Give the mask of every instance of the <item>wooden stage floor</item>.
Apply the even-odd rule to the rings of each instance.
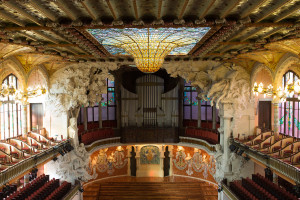
[[[206,182],[200,181],[193,179],[177,177],[153,178],[120,177],[118,178],[113,178],[95,182],[91,183],[84,187],[83,199],[86,200],[217,200],[218,193],[216,187],[211,185]]]

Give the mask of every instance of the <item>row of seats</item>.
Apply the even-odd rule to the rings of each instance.
[[[241,182],[235,181],[230,183],[230,188],[240,199],[247,200],[259,200],[256,197],[243,187],[240,183]]]
[[[297,200],[297,197],[287,191],[283,188],[282,188],[268,179],[259,174],[253,174],[252,176],[252,180],[259,185],[265,189],[274,196],[279,199],[293,200]]]
[[[24,200],[29,196],[35,191],[36,191],[47,182],[49,181],[49,176],[44,174],[35,179],[31,182],[26,185],[26,186],[22,188],[18,191],[16,191],[12,194],[7,197],[7,196],[2,197],[2,199],[9,200]]]
[[[242,179],[242,186],[245,188],[257,198],[260,199],[262,199],[277,200],[277,198],[275,197],[266,190],[254,182],[254,181],[247,177],[246,179]]]
[[[43,174],[29,183],[24,187],[17,191],[17,185],[13,188],[11,193],[7,195],[7,193],[1,193],[4,195],[0,196],[0,200],[47,200],[57,200],[61,199],[70,191],[71,187],[71,183],[65,182],[63,182],[60,186],[60,182],[59,179],[53,179],[49,181],[49,176]]]
[[[71,183],[65,182],[64,181],[60,187],[59,187],[46,198],[46,200],[61,200],[63,196],[64,196],[70,191],[71,187]]]
[[[50,195],[53,191],[59,187],[59,179],[52,179],[52,180],[43,185],[43,186],[32,194],[27,198],[24,200],[37,200],[44,199]]]
[[[209,143],[216,144],[219,142],[218,139],[218,134],[214,132],[207,130],[192,128],[186,128],[185,135],[185,136],[189,137],[193,137],[205,140],[209,142]]]
[[[103,129],[99,129],[95,131],[88,132],[86,133],[81,136],[81,142],[85,144],[86,145],[90,144],[95,141],[107,138],[110,138],[114,136],[114,132],[112,128],[107,128]]]

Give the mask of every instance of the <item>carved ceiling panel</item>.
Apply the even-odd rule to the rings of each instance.
[[[16,44],[12,45],[13,44],[0,43],[0,59],[6,58],[13,55],[26,52],[34,51],[34,48],[30,47],[31,46],[15,45]]]
[[[54,62],[46,61],[48,62],[44,62],[43,65],[47,70],[50,76],[56,71],[62,68],[63,68],[69,64],[71,64],[71,62],[65,61],[58,61]]]
[[[290,52],[296,54],[296,55],[300,55],[300,39],[296,39],[292,40],[285,40],[272,43],[270,43],[264,46],[268,49],[276,51]]]
[[[37,54],[23,54],[15,56],[19,61],[22,65],[26,73],[27,73],[35,66],[42,64],[46,62],[54,62],[60,60],[62,60],[62,58],[58,56],[49,55]]]
[[[257,52],[254,52],[242,54],[238,55],[237,57],[242,59],[246,59],[259,62],[266,65],[268,67],[273,71],[275,71],[276,67],[276,66],[278,62],[285,53],[283,52],[262,51],[261,51]]]

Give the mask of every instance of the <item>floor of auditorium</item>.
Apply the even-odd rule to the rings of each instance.
[[[100,181],[97,181],[89,184],[84,187],[83,199],[86,200],[154,200],[216,200],[218,195],[216,187],[206,182],[188,178],[176,177],[154,178],[121,177],[117,178],[112,178]]]

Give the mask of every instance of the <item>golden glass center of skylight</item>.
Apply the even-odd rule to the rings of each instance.
[[[106,29],[88,29],[87,31],[99,41],[107,51],[113,55],[131,55],[134,57],[137,68],[143,72],[148,73],[152,73],[158,71],[162,65],[165,57],[168,55],[187,55],[190,51],[210,29],[209,27],[202,27],[196,28],[183,27],[179,28],[146,28],[140,29],[134,28],[114,29],[116,28]]]

